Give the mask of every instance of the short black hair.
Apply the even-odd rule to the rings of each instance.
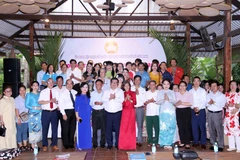
[[[152,62],[153,63],[159,64],[159,61],[157,59],[153,59]]]
[[[20,90],[20,88],[24,88],[26,91],[26,87],[22,84],[19,84],[21,85],[17,88]]]
[[[132,63],[131,66],[136,66],[136,64],[134,63]]]
[[[70,64],[73,62],[77,63],[78,62],[74,59],[71,59],[70,62]]]
[[[41,67],[43,64],[48,65],[47,62],[41,62]]]
[[[95,85],[97,82],[101,82],[103,85],[103,81],[100,79],[98,79],[95,81]]]
[[[171,85],[171,81],[170,80],[166,78],[167,79],[163,79],[162,81],[162,85],[165,81],[169,82],[170,86]]]
[[[118,84],[119,82],[119,80],[118,79],[114,77],[114,79],[113,77],[110,81],[111,84],[113,82],[111,81],[117,80]]]
[[[201,78],[198,76],[196,76],[193,78],[193,82],[195,79],[199,79],[201,82]]]
[[[187,83],[185,81],[181,81],[178,86],[180,86],[181,83],[185,84],[186,88],[187,87]]]
[[[58,63],[64,62],[65,65],[66,63],[66,61],[64,60],[60,60],[60,62]]]
[[[210,82],[210,86],[213,84],[217,84],[217,86],[219,86],[219,82],[216,80],[211,80]]]
[[[63,77],[61,76],[57,76],[56,78],[56,82],[58,79],[62,79],[63,82]]]
[[[155,80],[151,80],[150,79],[149,84],[151,83],[155,83],[156,85],[156,81]]]
[[[176,63],[178,63],[176,59],[174,58],[173,57],[170,61],[170,64],[173,59]]]
[[[167,66],[167,63],[164,61],[160,63],[160,67],[163,63],[164,64]]]
[[[129,60],[127,63],[126,61],[126,66],[130,64],[131,66],[132,64]]]
[[[138,65],[138,66],[143,65],[145,68],[145,64],[142,62],[141,61]]]
[[[182,77],[182,81],[185,77],[187,77],[191,78],[186,74],[185,73]]]
[[[140,82],[142,79],[143,78],[139,75],[135,75],[134,78],[134,80],[138,78],[140,78]]]
[[[137,58],[136,57],[135,62],[137,62],[141,63],[143,61],[139,58]]]

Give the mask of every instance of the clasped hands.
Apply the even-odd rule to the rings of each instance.
[[[52,98],[50,101],[51,104],[51,102],[57,104],[58,104],[58,102],[56,98]]]
[[[214,102],[212,98],[208,103],[210,105],[215,104],[215,100]]]
[[[165,92],[164,96],[164,100],[169,101],[169,98],[167,94]]]
[[[153,98],[148,100],[144,103],[144,105],[148,105],[149,103],[153,103],[157,102],[153,99],[155,98]]]
[[[104,103],[96,101],[94,104],[97,105],[102,105]]]
[[[115,93],[111,94],[110,95],[109,101],[110,100],[115,99]]]
[[[239,108],[240,104],[228,103],[226,105],[227,108],[232,107],[236,107],[233,109],[231,109],[230,113],[233,115],[239,111]]]
[[[129,100],[130,101],[131,101],[131,97],[128,93],[125,98],[125,101]]]

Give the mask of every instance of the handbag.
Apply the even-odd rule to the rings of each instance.
[[[188,150],[184,150],[182,151],[181,151],[178,153],[177,154],[173,153],[173,157],[176,159],[189,160],[200,159],[201,160],[201,159],[195,151]]]
[[[6,133],[6,129],[4,125],[0,126],[0,135],[1,137],[5,137]]]
[[[184,150],[179,152],[181,159],[185,160],[189,160],[198,159],[199,158],[198,154],[194,151],[188,150]]]
[[[22,121],[25,122],[29,119],[29,117],[27,112],[22,112],[19,116]]]

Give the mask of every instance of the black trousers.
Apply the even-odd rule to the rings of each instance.
[[[80,93],[80,83],[76,83],[78,84],[74,84],[73,89],[77,91],[77,93]]]
[[[61,122],[62,120],[62,131],[61,129],[62,133],[62,141],[64,146],[74,146],[74,138],[76,127],[76,121],[75,110],[73,109],[66,109],[65,112],[67,116],[67,120],[66,121],[62,119]]]
[[[59,122],[60,120],[60,124],[61,130],[63,128],[62,125],[62,115],[60,111],[61,110],[56,111],[58,112],[58,116],[57,125],[59,128]],[[62,138],[62,134],[61,132],[61,136]],[[59,138],[59,135],[58,136]]]
[[[100,144],[101,146],[105,146],[106,141],[105,140],[105,113],[104,109],[100,110],[94,110],[93,108],[92,113],[92,121],[93,137],[93,146],[98,146],[97,135],[98,129],[101,129],[101,139]]]
[[[180,139],[182,144],[190,144],[191,136],[191,131],[192,133],[191,126],[191,108],[189,107],[187,108],[177,108],[176,110],[177,124],[178,126]]]
[[[112,147],[113,145],[113,139],[112,132],[115,131],[115,138],[116,142],[115,146],[118,147],[118,142],[120,129],[120,125],[121,119],[122,111],[121,111],[114,113],[110,113],[106,111],[105,110],[106,124],[106,138],[108,146],[108,147]]]

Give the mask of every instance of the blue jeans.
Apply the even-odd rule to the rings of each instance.
[[[23,141],[27,141],[28,139],[28,123],[21,123],[21,125],[18,125],[16,122],[17,134],[17,143],[22,143]]]

